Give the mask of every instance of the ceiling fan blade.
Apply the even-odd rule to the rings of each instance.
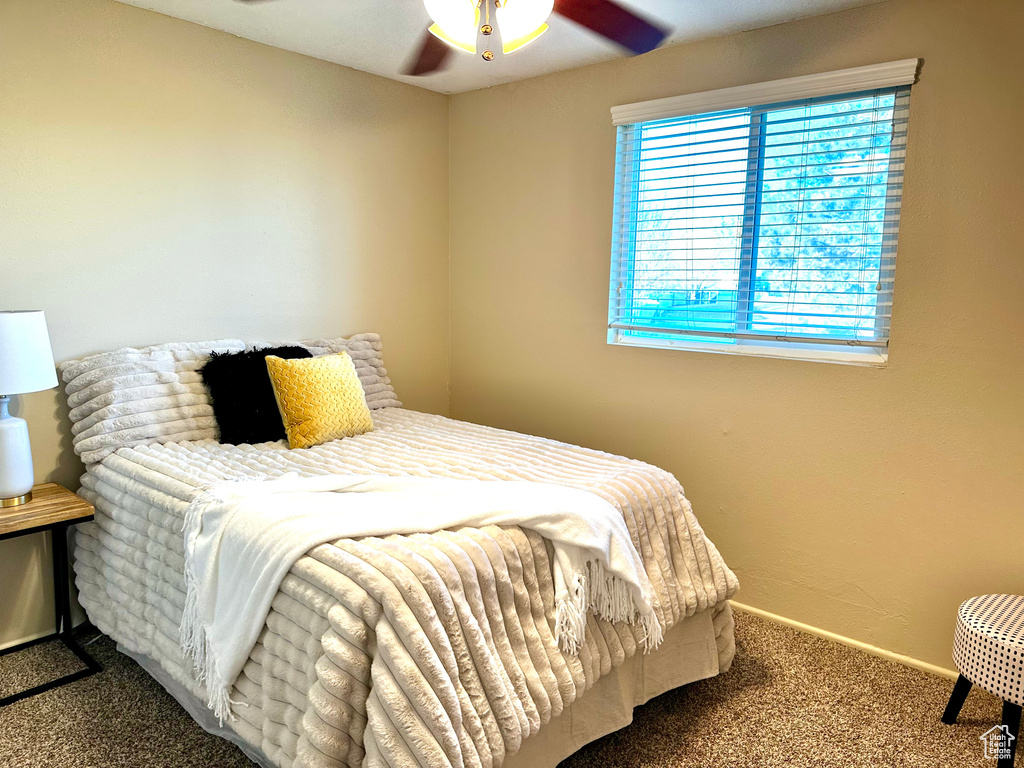
[[[419,51],[403,71],[403,74],[414,76],[426,75],[442,69],[447,65],[451,51],[450,47],[432,34],[426,32],[423,38]]]
[[[667,35],[668,31],[649,22],[611,0],[556,0],[554,10],[561,15],[615,42],[636,54],[645,53],[659,46]]]

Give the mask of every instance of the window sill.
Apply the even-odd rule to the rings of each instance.
[[[830,345],[822,345],[789,343],[784,347],[771,344],[748,341],[729,343],[706,342],[687,339],[664,339],[620,336],[614,332],[609,334],[608,344],[612,345],[703,352],[718,354],[742,355],[870,367],[886,367],[888,357],[887,349],[874,347],[838,347]]]

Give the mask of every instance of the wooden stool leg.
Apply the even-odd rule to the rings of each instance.
[[[941,720],[945,724],[955,724],[968,694],[972,687],[972,683],[965,677],[961,673],[957,680]]]
[[[1019,735],[1021,716],[1021,706],[1004,701],[1002,713],[1002,723],[1009,735],[1009,754],[1008,758],[1000,759],[997,764],[998,768],[1013,768],[1015,752]]]

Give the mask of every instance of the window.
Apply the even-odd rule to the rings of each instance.
[[[910,88],[918,61],[908,61],[620,107],[613,110],[618,125],[608,342],[875,364],[886,360],[891,315]]]

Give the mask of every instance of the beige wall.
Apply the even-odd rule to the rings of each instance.
[[[707,41],[451,98],[451,175],[452,415],[622,453],[662,465],[680,477],[701,521],[741,579],[740,600],[778,614],[947,667],[956,607],[966,596],[993,591],[1024,592],[1024,158],[1024,4],[1013,0],[894,0],[879,5]],[[613,105],[911,57],[925,59],[920,81],[913,91],[890,362],[883,370],[829,364],[608,346],[605,342],[611,222],[614,134],[608,109]]]
[[[1,0],[0,22],[0,308],[45,309],[57,360],[120,346],[227,337],[278,340],[376,330],[384,337],[386,359],[399,396],[412,408],[443,413],[447,410],[448,346],[447,97],[261,45],[107,0]],[[0,645],[50,627],[48,550],[39,536],[0,543]],[[16,411],[29,420],[38,478],[76,486],[80,468],[71,452],[64,396],[55,391],[16,398]]]

